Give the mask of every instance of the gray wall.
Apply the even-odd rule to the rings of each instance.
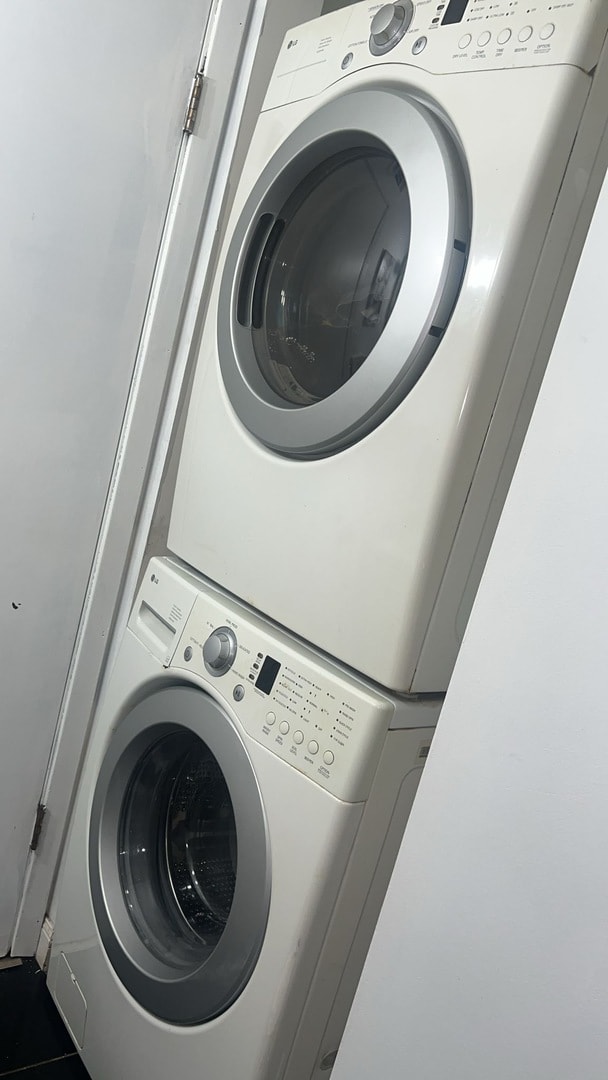
[[[0,417],[1,447],[0,500],[3,510],[0,625],[2,698],[0,716],[0,956],[7,950],[31,835],[99,531],[180,143],[184,110],[205,27],[209,0],[114,0],[84,5],[77,0],[21,0],[0,5],[0,118],[2,130],[2,244],[0,252],[0,323],[2,327]]]
[[[608,667],[608,353],[605,328],[608,189],[605,185],[452,681],[437,734],[332,1080],[404,1080],[605,1080],[608,1058],[608,711],[605,686]]]

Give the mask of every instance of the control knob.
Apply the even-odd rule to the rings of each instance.
[[[237,648],[237,640],[233,631],[229,627],[223,626],[214,630],[205,642],[202,651],[205,668],[213,677],[218,677],[226,673],[231,667],[235,659]]]
[[[410,25],[414,14],[414,6],[411,0],[402,0],[397,4],[391,3],[383,5],[375,14],[371,22],[369,44],[370,51],[374,55],[381,55],[391,50],[403,37]]]

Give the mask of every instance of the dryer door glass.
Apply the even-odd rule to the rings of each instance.
[[[141,938],[159,959],[176,966],[198,964],[209,956],[224,931],[233,901],[237,866],[237,841],[235,819],[229,791],[218,763],[206,745],[191,732],[181,731],[166,736],[150,748],[136,767],[123,804],[119,841],[119,860],[121,881],[130,916]]]
[[[246,428],[271,450],[293,457],[321,457],[342,450],[372,432],[411,391],[440,346],[457,302],[466,266],[471,220],[470,190],[465,164],[453,133],[434,110],[400,90],[376,87],[345,92],[313,110],[276,148],[269,160],[264,148],[245,171],[244,198],[234,215],[222,257],[216,315],[217,349],[223,383],[235,413]],[[273,121],[271,112],[263,119],[268,143],[272,145]],[[278,119],[275,138],[283,133],[283,121]]]
[[[386,150],[364,147],[337,154],[309,173],[284,206],[266,240],[252,289],[252,341],[259,366],[270,387],[284,400],[302,407],[329,397],[357,372],[376,344],[393,309],[406,266],[410,236],[410,204],[403,173],[395,157]]]

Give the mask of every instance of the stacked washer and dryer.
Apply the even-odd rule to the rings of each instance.
[[[181,453],[169,535],[169,553],[148,566],[112,672],[107,675],[81,780],[61,873],[49,985],[94,1080],[201,1076],[205,1080],[322,1080],[333,1061],[478,582],[606,167],[608,5],[602,0],[524,5],[522,0],[404,0],[386,6],[363,2],[295,28],[283,42],[234,202],[203,331]]]

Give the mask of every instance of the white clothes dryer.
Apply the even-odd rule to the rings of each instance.
[[[606,163],[608,5],[602,0],[574,0],[565,6],[542,0],[531,9],[520,0],[449,0],[442,3],[402,1],[391,5],[361,3],[295,28],[284,40],[239,185],[204,327],[182,449],[169,535],[169,550],[268,616],[377,682],[405,693],[445,690],[553,339]]]
[[[300,1080],[328,1076],[436,723],[439,702],[403,703],[346,672],[166,560],[153,560],[145,574],[130,622],[103,692],[78,792],[61,873],[48,986],[94,1080],[127,1077],[131,1080],[220,1080]]]

